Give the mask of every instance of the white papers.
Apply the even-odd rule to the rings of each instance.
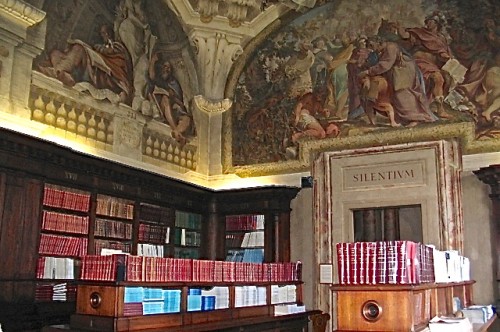
[[[321,264],[320,267],[320,283],[322,283],[331,284],[333,281],[333,265],[329,264]]]
[[[467,318],[447,317],[440,316],[436,316],[429,321],[429,328],[431,332],[472,332],[473,330],[472,324],[470,322]]]

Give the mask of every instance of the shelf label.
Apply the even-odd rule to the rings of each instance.
[[[78,174],[76,173],[65,171],[64,170],[64,175],[66,179],[73,180],[77,180],[78,178]]]
[[[112,185],[113,189],[119,191],[124,191],[124,185],[122,184],[117,183],[113,182]]]

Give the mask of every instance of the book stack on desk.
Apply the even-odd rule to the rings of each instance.
[[[336,244],[339,283],[343,285],[396,284],[417,284],[434,282],[434,268],[432,251],[433,249],[420,243],[416,243],[411,241],[380,241],[378,242],[362,242],[340,243]]]

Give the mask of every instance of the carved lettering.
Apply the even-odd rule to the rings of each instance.
[[[122,184],[116,183],[112,183],[112,186],[114,190],[120,191],[124,191],[124,185]]]
[[[353,174],[352,177],[353,182],[366,182],[387,181],[403,179],[410,179],[415,178],[414,169],[406,169],[404,170],[389,170],[385,171],[373,172],[361,173]]]
[[[154,192],[154,198],[157,199],[161,199],[161,193],[157,192]]]
[[[73,180],[77,180],[78,178],[78,174],[76,173],[74,173],[66,171],[64,173],[66,179]]]
[[[378,165],[346,168],[344,174],[344,180],[345,188],[360,188],[370,186],[375,186],[398,185],[411,183],[415,184],[424,182],[424,170],[422,162],[402,162],[391,165]]]

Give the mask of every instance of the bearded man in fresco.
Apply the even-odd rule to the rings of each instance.
[[[364,83],[364,87],[369,93],[364,97],[365,101],[365,109],[368,113],[369,119],[371,116],[373,121],[375,111],[385,113],[389,118],[393,127],[404,125],[410,127],[423,122],[432,122],[438,119],[429,110],[427,101],[417,76],[417,67],[415,61],[407,55],[403,53],[400,47],[397,43],[387,41],[379,36],[374,36],[370,38],[369,47],[378,53],[378,62],[359,74]],[[378,84],[374,87],[370,85]]]
[[[194,129],[192,116],[188,111],[184,104],[182,87],[174,76],[172,64],[167,60],[160,58],[158,53],[154,53],[149,67],[149,81],[148,96],[153,103],[154,113],[160,114],[172,131],[170,135],[181,144],[185,144],[188,136],[193,135]]]
[[[128,52],[123,44],[114,40],[114,35],[112,27],[105,24],[100,27],[100,35],[103,40],[103,44],[97,44],[93,47],[91,47],[81,40],[69,40],[67,49],[63,51],[55,49],[50,52],[48,61],[39,65],[39,70],[46,75],[56,78],[69,86],[74,86],[79,82],[89,82],[97,89],[107,89],[119,96],[119,101],[125,103],[129,104],[133,93],[132,63]]]
[[[446,72],[441,69],[446,62],[452,58],[452,53],[449,45],[448,36],[443,32],[445,23],[445,19],[438,13],[434,13],[424,19],[425,26],[421,27],[409,28],[405,30],[400,29],[400,33],[403,38],[409,40],[412,48],[411,52],[418,66],[424,77],[426,84],[426,88],[430,93],[437,115],[443,118],[447,118],[451,117],[446,112],[443,104],[451,79]]]

